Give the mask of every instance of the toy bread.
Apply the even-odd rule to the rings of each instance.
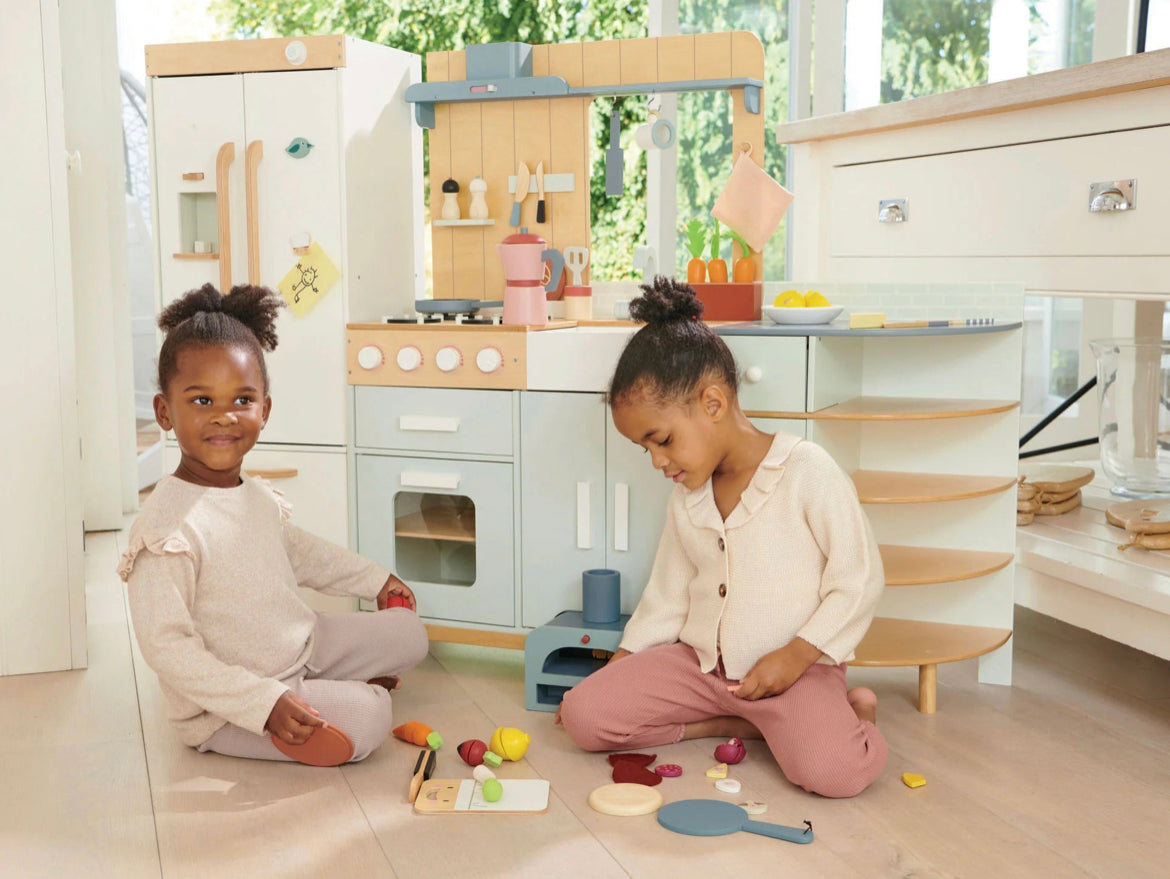
[[[1153,550],[1170,549],[1170,502],[1151,500],[1136,500],[1111,505],[1106,510],[1106,520],[1109,524],[1125,529],[1130,542],[1120,545],[1118,549],[1125,549],[1133,546]]]

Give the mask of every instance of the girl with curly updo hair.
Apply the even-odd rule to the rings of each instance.
[[[384,568],[300,529],[290,523],[291,507],[266,481],[242,474],[242,464],[267,422],[272,404],[264,353],[277,347],[276,320],[283,301],[272,289],[239,285],[224,296],[210,284],[179,297],[162,311],[157,322],[166,335],[159,354],[159,390],[153,404],[159,426],[173,432],[181,454],[176,470],[158,482],[134,523],[118,571],[128,585],[129,606],[142,655],[158,675],[171,720],[183,742],[201,751],[329,766],[364,758],[384,740],[392,727],[391,689],[427,652],[427,640],[410,588]],[[379,613],[316,613],[298,596],[297,586],[378,601]]]
[[[701,737],[764,739],[785,777],[806,790],[831,797],[855,796],[877,778],[885,763],[888,748],[876,725],[876,695],[865,687],[846,688],[845,666],[870,624],[884,581],[878,548],[849,478],[820,446],[783,431],[770,435],[755,427],[739,405],[736,362],[722,338],[700,319],[703,308],[692,288],[659,275],[630,306],[631,318],[645,324],[629,341],[616,366],[607,398],[616,429],[648,453],[651,464],[675,484],[652,572],[611,660],[565,695],[557,716],[573,740],[587,750],[645,749]]]

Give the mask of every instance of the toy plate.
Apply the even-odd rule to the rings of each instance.
[[[836,318],[843,311],[843,305],[822,307],[787,307],[763,306],[762,310],[765,316],[774,323],[787,325],[826,324]]]

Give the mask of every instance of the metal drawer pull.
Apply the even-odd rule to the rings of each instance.
[[[590,482],[576,482],[577,549],[587,550],[592,548],[592,543],[590,507]]]
[[[882,223],[900,223],[908,220],[908,199],[884,199],[879,201],[878,221]]]
[[[298,468],[250,469],[246,468],[244,472],[247,476],[270,480],[295,478],[298,474]]]
[[[1136,179],[1099,182],[1090,184],[1089,203],[1089,212],[1127,211],[1136,209]]]
[[[458,432],[460,420],[455,417],[448,417],[413,415],[404,415],[399,417],[399,430],[404,431],[447,432]]]
[[[438,473],[415,471],[403,471],[400,475],[400,486],[406,488],[443,489],[453,491],[458,489],[460,481],[459,475],[451,473]]]
[[[614,510],[614,551],[629,551],[629,487],[627,483],[615,483]]]

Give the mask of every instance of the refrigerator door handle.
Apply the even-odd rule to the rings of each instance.
[[[234,142],[225,142],[219,149],[216,160],[216,188],[218,239],[218,249],[220,292],[225,295],[231,290],[231,247],[229,185],[229,171],[235,157]]]
[[[258,198],[258,166],[263,154],[262,140],[255,140],[247,145],[245,154],[246,204],[247,238],[248,250],[248,284],[260,285],[260,272]]]

